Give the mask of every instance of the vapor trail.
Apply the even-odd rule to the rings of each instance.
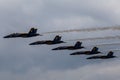
[[[99,44],[95,46],[105,46],[116,45],[120,45],[120,43],[108,43],[104,44]]]
[[[120,36],[109,36],[105,37],[101,37],[91,38],[86,38],[80,39],[76,39],[66,40],[69,41],[81,41],[90,40],[94,40],[107,39],[120,39]]]
[[[114,26],[112,27],[105,27],[99,28],[101,27],[97,28],[90,28],[80,29],[76,29],[64,30],[58,31],[46,32],[42,34],[44,34],[57,33],[61,33],[74,32],[86,32],[97,31],[110,30],[120,30],[120,26]]]

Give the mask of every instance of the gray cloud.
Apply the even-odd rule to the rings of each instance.
[[[31,80],[35,79],[36,80],[42,79],[43,80],[57,80],[55,79],[59,80],[63,79],[64,80],[64,79],[69,80],[74,80],[72,79],[77,80],[81,79],[84,80],[90,80],[95,79],[99,80],[103,79],[112,80],[114,79],[119,80],[120,76],[119,78],[120,74],[119,76],[119,60],[113,60],[115,61],[110,61],[109,63],[109,61],[105,63],[99,63],[87,65],[76,69],[64,70],[50,70],[46,72],[47,71],[42,70],[38,67],[31,68],[27,73],[18,75],[19,74],[15,74],[8,72],[1,72],[1,77],[7,80],[8,78],[3,75],[6,75],[10,77],[9,79],[10,79],[16,80],[14,79],[22,80],[20,79],[24,80],[28,80],[27,79]]]
[[[117,0],[108,0],[104,1],[104,0],[99,1],[91,0],[92,1],[86,0],[73,0],[58,0],[60,1],[52,0],[35,0],[37,1],[29,0],[4,0],[0,0],[0,23],[1,28],[0,31],[1,35],[0,42],[1,40],[0,52],[1,50],[0,57],[0,79],[5,80],[22,80],[49,80],[74,80],[87,80],[91,80],[95,79],[99,80],[104,79],[109,80],[113,80],[113,79],[117,80],[120,78],[119,75],[119,57],[115,59],[105,60],[86,60],[86,56],[69,56],[69,53],[75,52],[73,51],[51,51],[51,49],[57,47],[57,46],[68,45],[74,45],[75,41],[68,41],[71,40],[75,40],[81,38],[89,38],[93,37],[94,38],[98,37],[115,36],[119,36],[119,30],[113,30],[115,29],[110,30],[108,29],[103,31],[85,32],[62,33],[57,33],[63,36],[63,40],[67,40],[68,43],[56,45],[48,46],[47,45],[31,46],[27,45],[31,42],[38,40],[53,39],[56,34],[44,34],[44,36],[26,39],[16,38],[18,39],[4,39],[2,38],[3,36],[13,32],[26,32],[33,26],[37,27],[39,33],[44,33],[54,31],[68,30],[72,29],[74,30],[78,29],[89,28],[93,29],[93,27],[98,29],[102,27],[108,26],[119,25],[120,16],[119,1]],[[99,43],[119,43],[119,39],[115,39],[103,40],[88,41],[84,41],[83,39],[83,45],[85,45],[87,50],[91,50],[91,46],[88,46],[88,44],[93,46]],[[106,53],[111,49],[119,49],[119,45],[115,45],[113,46],[99,46],[101,51],[105,51],[106,50],[107,51],[102,53]],[[118,52],[114,52],[116,53],[115,55],[119,56]]]

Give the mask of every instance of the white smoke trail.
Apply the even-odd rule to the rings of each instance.
[[[74,32],[86,32],[97,31],[110,30],[120,30],[120,26],[115,26],[111,27],[105,27],[93,28],[80,29],[76,29],[64,30],[58,31],[46,32],[42,34],[44,34],[57,33],[61,33]]]
[[[103,39],[101,40],[106,39],[106,40],[111,39],[120,39],[120,36],[106,36],[108,37],[104,37],[92,38],[88,38],[80,39],[68,40],[69,41],[79,41],[92,40],[98,40]],[[109,46],[120,45],[120,42],[114,42],[112,43],[102,43],[94,44],[86,46],[87,47],[91,47],[96,46],[96,47]],[[111,49],[111,51],[120,51],[120,49]],[[110,51],[110,50],[109,49],[109,51]]]
[[[116,45],[120,45],[120,43],[105,43],[103,44],[102,42],[102,44],[90,45],[91,46],[108,46],[113,45],[111,46]]]
[[[120,39],[120,36],[108,36],[106,37],[101,37],[89,38],[78,39],[74,39],[68,40],[66,41],[81,41],[90,40],[94,40],[107,39]]]
[[[120,49],[110,49],[108,50],[103,50],[102,53],[105,52],[103,53],[108,53],[110,51],[115,52],[113,53],[120,52]]]

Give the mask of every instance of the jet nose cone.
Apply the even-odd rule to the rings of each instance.
[[[38,45],[35,43],[31,43],[28,45]]]
[[[33,45],[33,43],[28,44],[31,45]]]
[[[2,37],[5,38],[6,38],[6,36]]]
[[[51,50],[57,50],[55,48]]]
[[[88,59],[93,59],[91,58],[87,57],[89,58],[85,58]]]
[[[55,49],[51,49],[54,50],[60,50],[57,48],[53,48]]]
[[[5,36],[2,38],[8,38],[10,36]]]
[[[71,55],[77,55],[77,52],[73,53],[69,54]]]
[[[74,55],[72,52],[70,55]]]

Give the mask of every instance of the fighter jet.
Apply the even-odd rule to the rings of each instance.
[[[77,41],[75,45],[73,46],[62,46],[52,49],[53,50],[63,50],[67,49],[70,50],[74,50],[83,48],[85,47],[81,46],[82,42]]]
[[[30,45],[34,45],[45,44],[50,45],[55,44],[66,43],[63,41],[61,41],[61,36],[58,35],[57,34],[53,40],[50,40],[38,41],[28,44]]]
[[[4,38],[13,38],[20,37],[25,38],[37,36],[41,35],[37,33],[37,29],[33,28],[32,27],[28,33],[13,33],[3,37]]]
[[[90,51],[83,51],[71,53],[70,55],[83,55],[81,54],[89,55],[101,53],[99,52],[97,47],[92,47],[94,48]]]
[[[112,55],[115,54],[111,51],[106,55],[102,55],[89,57],[86,59],[107,59],[117,57]]]

